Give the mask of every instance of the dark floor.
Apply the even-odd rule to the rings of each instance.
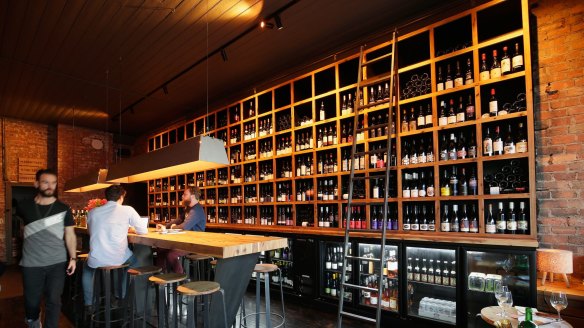
[[[18,266],[11,266],[7,270],[0,278],[0,328],[4,328],[25,327],[24,320],[24,309],[22,293],[22,280],[20,271]],[[336,312],[305,304],[293,299],[285,299],[286,317],[286,328],[329,327],[336,327]],[[343,327],[350,328],[365,328],[373,326],[363,322],[346,319],[343,322]],[[246,308],[249,313],[255,306],[255,293],[248,292],[245,299]],[[279,294],[273,294],[271,303],[273,312],[277,312],[281,311]],[[60,320],[59,327],[64,328],[75,327],[63,314]],[[187,320],[183,320],[181,326],[185,326]],[[252,326],[253,320],[249,320],[248,325]],[[236,327],[239,323],[238,315]],[[275,317],[273,323],[277,323]]]

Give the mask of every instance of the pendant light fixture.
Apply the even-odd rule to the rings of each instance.
[[[102,189],[109,187],[111,184],[106,181],[107,179],[108,168],[94,168],[88,173],[83,175],[77,176],[65,182],[65,192],[84,192]],[[106,70],[106,116],[106,128],[104,133],[106,150],[105,161],[106,167],[107,167],[107,149],[109,149],[109,145],[107,133],[108,133],[109,121],[109,70]],[[75,158],[75,109],[73,109],[73,161]]]
[[[108,183],[130,183],[143,181],[190,173],[223,167],[229,164],[223,140],[204,135],[199,135],[193,138],[188,139],[154,151],[133,157],[120,162],[109,169],[107,179]],[[208,40],[209,36],[208,31],[208,19],[207,19],[206,74],[207,99],[206,103],[207,117],[208,118],[209,105],[208,96],[208,88],[209,84],[208,79]],[[205,133],[208,134],[208,124],[206,124]]]

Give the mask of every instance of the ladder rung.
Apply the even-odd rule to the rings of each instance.
[[[357,319],[374,323],[376,323],[376,319],[371,318],[348,312],[342,311],[341,310],[341,315],[343,315]]]
[[[356,289],[371,291],[379,291],[377,290],[379,289],[370,287],[358,285],[347,283],[343,283],[343,286]]]
[[[360,112],[369,108],[389,103],[389,99],[386,99],[372,103],[361,105],[356,106],[356,112]]]
[[[366,127],[366,128],[357,129],[356,131],[357,133],[366,131],[382,127],[388,127],[389,129],[389,125],[386,123],[381,123],[383,124],[378,124]]]
[[[347,255],[346,257],[347,259],[362,260],[373,262],[380,262],[381,259],[377,258],[360,257],[356,256]]]
[[[377,84],[388,80],[391,78],[391,74],[386,74],[382,75],[362,80],[362,84],[361,82],[360,87],[365,87],[371,85]]]
[[[388,58],[392,56],[392,52],[385,54],[375,58],[362,63],[362,66],[366,66],[382,60]]]

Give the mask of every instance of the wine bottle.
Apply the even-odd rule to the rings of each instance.
[[[523,123],[519,122],[517,131],[516,148],[516,152],[519,153],[524,153],[528,151],[528,146],[527,139],[524,132],[523,127]]]
[[[460,230],[460,221],[458,211],[458,204],[455,204],[451,207],[453,207],[451,215],[450,224],[450,231],[453,232],[459,232]]]
[[[498,101],[495,95],[495,90],[493,87],[491,90],[491,96],[489,102],[489,114],[492,118],[493,117],[498,115]]]
[[[459,104],[458,109],[456,115],[456,122],[463,122],[465,121],[466,113],[465,109],[463,107],[463,100],[461,95],[459,98]]]
[[[523,55],[519,50],[519,44],[515,42],[515,52],[512,58],[512,68],[514,72],[520,71],[524,69],[523,56]]]
[[[468,85],[473,83],[474,81],[473,72],[470,58],[468,58],[467,61],[467,69],[465,75],[465,85]]]
[[[469,232],[472,233],[478,233],[479,229],[479,226],[476,211],[476,204],[473,204],[472,208],[472,212],[470,214],[470,221]]]
[[[440,107],[439,122],[439,126],[444,126],[448,125],[448,118],[446,114],[446,108],[445,101],[441,101]]]
[[[441,231],[446,232],[450,232],[451,230],[450,222],[449,217],[448,209],[448,205],[444,205],[444,209],[443,214],[441,220]]]
[[[506,225],[507,231],[510,234],[516,234],[517,230],[517,225],[516,214],[514,210],[514,202],[511,201],[509,204],[509,210],[507,216],[507,221]]]
[[[508,126],[507,133],[504,144],[504,151],[503,149],[504,154],[512,154],[516,153],[516,147],[511,128],[511,127],[510,123]]]
[[[466,106],[466,120],[473,120],[475,116],[475,108],[473,102],[473,95],[469,93],[468,102]]]
[[[501,68],[500,64],[498,60],[497,53],[497,49],[493,50],[493,61],[490,70],[490,77],[493,78],[497,78],[501,76]]]
[[[420,104],[420,106],[417,119],[417,127],[420,129],[425,128],[426,126],[424,111],[422,106]]]
[[[433,117],[432,110],[430,106],[428,103],[425,115],[425,120],[424,118],[425,123],[425,127],[428,128],[433,126]]]
[[[325,112],[324,103],[322,100],[320,109],[319,114],[319,120],[321,121],[325,120]]]
[[[444,90],[444,84],[442,74],[442,70],[440,65],[438,68],[437,86],[437,90],[435,91],[440,91]]]
[[[447,71],[445,83],[445,90],[452,89],[454,86],[451,74],[450,64],[448,64],[447,67]]]
[[[450,100],[450,106],[447,121],[448,119],[448,124],[455,124],[456,122],[457,117],[456,112],[454,109],[454,102],[452,98]]]
[[[529,232],[529,223],[527,219],[527,214],[525,210],[525,202],[521,201],[523,202],[520,202],[520,207],[518,215],[517,229],[517,233],[524,234],[528,234]]]
[[[459,87],[464,85],[464,80],[462,74],[461,75],[460,63],[458,60],[456,63],[456,70],[454,82],[454,87]]]
[[[532,321],[532,309],[528,307],[525,310],[525,320],[522,321],[518,324],[518,328],[534,328],[538,326]]]
[[[500,234],[504,234],[506,231],[506,215],[504,211],[503,204],[503,202],[499,202],[498,205],[498,211],[496,219],[496,232]]]
[[[490,129],[491,128],[487,127],[484,139],[483,140],[483,155],[486,156],[492,156],[493,154],[493,141],[490,134]]]
[[[488,209],[489,207],[486,219],[485,232],[488,233],[493,234],[497,232],[497,228],[495,220],[493,214],[492,208],[492,204],[489,204]]]
[[[503,75],[510,74],[511,72],[511,61],[507,53],[507,46],[504,46],[503,49],[503,55],[501,59],[501,72]]]
[[[503,153],[503,142],[500,134],[500,130],[499,126],[496,126],[495,131],[495,135],[493,139],[493,154],[496,155],[502,155]]]
[[[490,79],[490,73],[487,67],[486,56],[486,55],[484,52],[481,56],[481,60],[480,73],[479,75],[480,81],[484,81]]]

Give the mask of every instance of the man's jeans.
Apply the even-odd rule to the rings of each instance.
[[[93,290],[96,268],[92,268],[88,266],[86,261],[83,270],[82,280],[84,295],[84,305],[93,305]],[[114,291],[117,298],[122,298],[125,296],[126,292],[127,270],[125,270],[123,275],[122,290],[122,295],[119,295],[118,289],[114,287]],[[129,268],[133,268],[137,267],[137,258],[133,255],[123,264],[128,264]],[[114,281],[118,278],[115,276]]]

